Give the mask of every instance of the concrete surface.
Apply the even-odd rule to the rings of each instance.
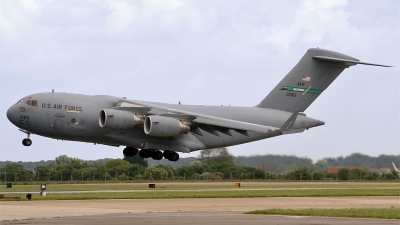
[[[286,209],[323,208],[388,208],[392,206],[400,207],[400,197],[364,197],[293,197],[253,198],[226,198],[172,199],[138,199],[116,200],[81,200],[47,201],[12,201],[0,202],[0,220],[3,221],[34,219],[43,218],[68,217],[102,215],[107,214],[111,215],[116,214],[136,214],[166,212],[183,213],[181,212],[194,213],[234,212],[241,213],[252,210],[277,208]]]
[[[358,225],[399,225],[399,220],[366,219],[348,218],[333,218],[313,217],[291,216],[246,215],[236,212],[156,212],[154,213],[128,213],[110,214],[70,217],[12,221],[1,222],[4,224],[27,224],[31,225],[44,224],[50,224],[67,225],[74,224],[79,225],[94,224],[98,225],[121,224],[131,225],[132,224],[156,224],[169,225],[184,224],[190,225],[217,224],[242,225],[247,224],[252,225],[265,224],[294,225],[292,224],[323,225],[347,224]]]

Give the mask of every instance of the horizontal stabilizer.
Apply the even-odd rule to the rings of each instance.
[[[377,64],[374,64],[370,63],[362,62],[354,60],[343,59],[339,58],[324,56],[313,56],[313,58],[321,61],[338,62],[348,63],[361,64],[374,66],[389,67],[393,67],[391,66]]]

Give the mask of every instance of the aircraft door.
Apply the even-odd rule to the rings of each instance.
[[[54,126],[53,130],[55,134],[60,134],[62,133],[63,125],[63,120],[56,119],[54,122]]]

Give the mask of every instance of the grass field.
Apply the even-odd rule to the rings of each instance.
[[[400,219],[400,208],[392,207],[390,208],[366,208],[356,209],[352,208],[346,209],[305,209],[301,210],[283,209],[279,209],[259,210],[247,212],[244,214],[252,214],[275,215],[287,215],[308,216],[331,217],[343,217],[366,218],[370,218],[393,219]]]
[[[319,183],[317,182],[308,184],[304,183],[299,184],[295,183],[274,183],[266,182],[264,183],[254,182],[241,183],[240,190],[247,189],[285,189],[290,190],[313,189],[394,189],[398,190],[400,195],[400,183],[338,183],[340,182],[332,183]],[[118,190],[149,190],[148,183],[102,183],[98,184],[51,184],[47,185],[47,191],[98,191],[105,190],[103,191]],[[219,189],[227,189],[238,190],[235,186],[235,182],[220,182],[216,183],[210,182],[200,182],[198,183],[192,182],[186,183],[156,183],[156,190],[196,190]],[[6,184],[0,186],[0,192],[19,192],[23,191],[30,192],[40,191],[40,185],[15,185],[11,188],[6,188]]]
[[[310,184],[284,184],[275,185],[249,182],[239,188],[235,188],[235,183],[176,183],[166,183],[156,184],[156,188],[152,189],[148,189],[148,184],[139,184],[135,183],[129,184],[125,183],[119,184],[73,184],[51,185],[47,185],[47,196],[43,197],[36,193],[32,194],[32,200],[71,200],[94,199],[145,199],[178,198],[231,198],[254,197],[317,197],[340,196],[400,196],[400,186],[396,183],[357,183],[347,184],[341,183],[328,185],[316,183]],[[10,190],[2,186],[0,192],[8,191],[4,196],[21,196],[21,200],[26,200],[25,194],[13,194],[12,192],[39,192],[39,185],[14,185]],[[90,192],[76,193],[80,191],[88,191]],[[69,193],[60,193],[58,192],[69,191]],[[1,200],[16,200],[7,198]]]

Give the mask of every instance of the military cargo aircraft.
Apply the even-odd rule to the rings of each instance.
[[[259,104],[252,107],[187,105],[159,103],[134,100],[104,95],[86,95],[54,92],[33,94],[26,96],[8,109],[7,114],[8,119],[23,132],[27,134],[27,138],[23,139],[22,144],[29,147],[32,143],[29,135],[34,134],[54,139],[85,142],[119,147],[126,146],[122,153],[127,157],[131,157],[139,153],[140,157],[158,160],[165,158],[171,161],[176,161],[180,158],[177,152],[188,153],[198,150],[236,145],[287,134],[299,133],[314,127],[324,125],[323,121],[307,117],[304,112],[317,97],[336,79],[343,70],[351,66],[359,64],[388,67],[390,66],[367,63],[343,54],[318,48],[313,48],[308,50],[298,63]]]

